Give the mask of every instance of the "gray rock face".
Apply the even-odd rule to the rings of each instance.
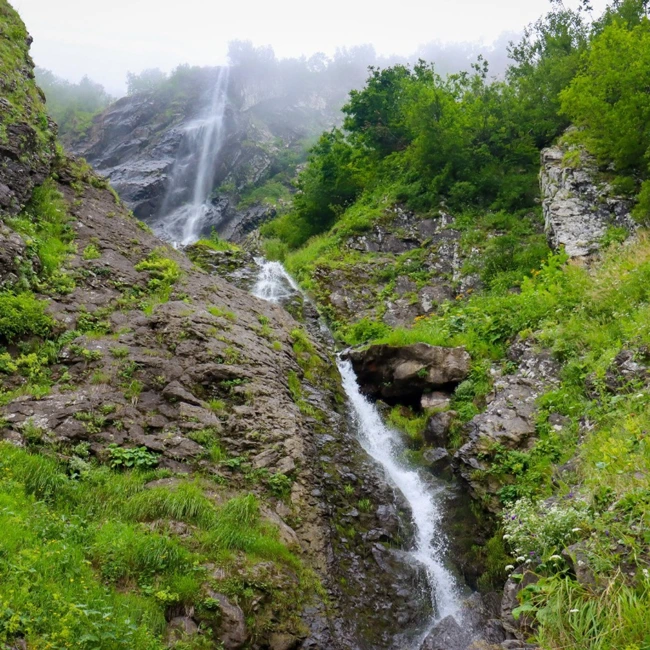
[[[595,252],[600,248],[602,239],[610,226],[624,227],[633,233],[637,226],[630,216],[631,203],[624,199],[612,196],[612,187],[597,179],[597,169],[593,159],[582,152],[582,157],[586,162],[578,168],[574,169],[563,163],[565,151],[561,147],[555,146],[542,151],[540,181],[545,228],[550,246],[557,250],[563,247],[569,257],[583,257]]]
[[[158,232],[164,234],[163,211],[168,212],[192,199],[190,184],[170,197],[167,193],[171,174],[177,159],[190,170],[198,164],[198,155],[187,147],[189,126],[200,114],[213,89],[215,70],[207,68],[196,72],[180,96],[170,92],[145,92],[122,98],[96,118],[87,136],[69,145],[73,153],[84,156],[95,169],[107,177],[120,196],[138,217],[146,221]],[[214,227],[225,238],[238,241],[264,221],[274,216],[275,210],[261,203],[238,210],[236,193],[246,187],[258,183],[272,173],[279,154],[305,138],[331,126],[331,116],[324,107],[293,106],[290,98],[257,99],[252,102],[241,98],[241,81],[232,73],[228,93],[229,101],[224,118],[225,135],[216,163],[212,185],[215,189],[226,184],[233,189],[212,195],[202,225],[202,235],[208,235]]]
[[[526,450],[534,444],[536,405],[536,398],[556,383],[559,368],[549,351],[536,349],[531,341],[513,343],[508,355],[511,360],[519,364],[517,372],[497,379],[486,410],[472,419],[469,425],[469,440],[453,457],[460,474],[468,483],[473,496],[485,499],[492,510],[497,511],[499,506],[496,493],[502,486],[501,481],[481,473],[489,469],[496,444],[508,449]]]
[[[351,361],[363,392],[368,395],[385,398],[395,398],[416,397],[419,401],[424,391],[457,384],[468,376],[471,358],[464,348],[447,348],[418,343],[412,345],[404,346],[374,345],[364,349],[350,350],[346,354]]]

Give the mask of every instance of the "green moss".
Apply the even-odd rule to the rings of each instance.
[[[26,73],[32,65],[29,55],[28,35],[25,27],[17,12],[5,1],[0,2],[0,77],[3,89],[2,96],[6,103],[0,118],[1,131],[0,137],[6,140],[8,127],[16,123],[23,123],[32,128],[36,143],[32,148],[27,141],[25,154],[30,148],[38,158],[49,159],[54,152],[54,134],[51,130],[45,106],[34,81]]]
[[[151,252],[144,260],[135,265],[136,271],[145,271],[149,273],[150,278],[148,285],[150,291],[163,293],[169,292],[172,286],[181,278],[182,274],[179,264],[174,260],[165,256],[166,249],[161,247]]]

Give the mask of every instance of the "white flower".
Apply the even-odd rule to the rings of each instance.
[[[520,563],[525,561],[525,556],[520,556],[516,558],[517,562],[519,562]]]
[[[559,555],[556,554],[549,557],[549,562],[550,560],[557,561],[558,561],[562,559],[563,558]]]
[[[572,609],[571,608],[570,613],[575,613],[579,612],[579,609]]]
[[[582,530],[579,528],[574,528],[573,527],[572,532],[579,532]]]
[[[514,570],[514,565],[506,565],[505,567],[505,571],[509,572]]]

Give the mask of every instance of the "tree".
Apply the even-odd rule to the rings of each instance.
[[[127,91],[129,95],[154,90],[161,86],[167,79],[167,74],[162,71],[158,68],[151,68],[144,70],[138,74],[127,72]]]

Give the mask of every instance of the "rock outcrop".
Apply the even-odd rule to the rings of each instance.
[[[41,91],[33,84],[33,62],[28,52],[32,41],[14,10],[4,2],[0,6],[1,37],[3,50],[0,60],[0,112],[2,128],[0,135],[0,159],[2,163],[0,182],[0,212],[7,214],[16,214],[30,197],[35,186],[43,182],[49,174],[52,161],[55,155],[56,127],[49,118],[45,110]],[[2,279],[2,269],[0,265],[0,282]]]
[[[186,146],[188,135],[212,92],[216,69],[194,69],[183,81],[183,89],[166,88],[136,94],[120,99],[96,118],[88,134],[69,145],[73,153],[84,156],[96,170],[107,177],[120,196],[139,218],[143,219],[162,235],[166,234],[163,210],[167,212],[192,199],[190,186],[186,188],[186,194],[171,197],[167,194],[174,165],[180,156],[183,167],[197,166],[199,157]],[[292,106],[290,98],[260,99],[252,105],[242,98],[242,82],[234,70],[227,89],[228,101],[224,116],[224,134],[211,184],[214,189],[202,222],[202,235],[208,235],[214,227],[223,238],[239,241],[265,221],[276,215],[275,209],[264,202],[238,207],[240,192],[255,186],[278,171],[278,159],[289,151],[294,153],[301,150],[303,139],[316,134],[331,125],[332,118],[326,110],[305,106]]]
[[[362,390],[365,394],[387,400],[404,400],[415,399],[418,404],[424,392],[456,385],[466,378],[470,369],[470,357],[464,348],[447,348],[418,343],[405,346],[373,345],[366,348],[349,350],[345,356],[350,359]]]
[[[630,216],[631,201],[613,195],[612,186],[600,179],[594,159],[582,150],[573,150],[580,155],[580,164],[576,168],[566,163],[566,150],[559,145],[542,150],[540,180],[545,228],[551,246],[557,250],[562,248],[569,257],[585,257],[599,250],[609,228],[615,226],[633,232],[637,226]]]
[[[493,457],[498,449],[523,451],[531,448],[535,441],[537,405],[536,399],[558,382],[559,367],[549,350],[539,349],[532,340],[515,342],[508,351],[508,358],[519,366],[514,374],[498,377],[495,382],[486,410],[472,419],[468,425],[468,440],[456,453],[454,457],[458,472],[467,482],[474,497],[481,500],[488,508],[496,512],[500,506],[497,495],[503,484],[503,477],[489,473]]]

